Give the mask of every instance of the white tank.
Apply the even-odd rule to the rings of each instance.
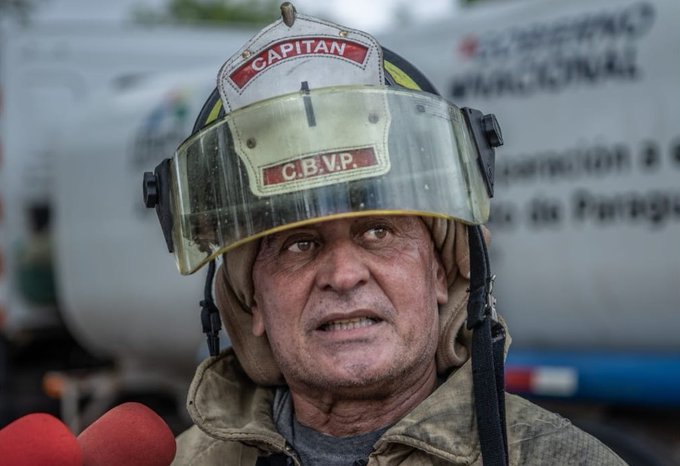
[[[162,159],[171,157],[179,143],[190,134],[195,117],[214,86],[214,69],[187,75],[153,78],[127,89],[110,90],[97,97],[80,113],[64,136],[55,165],[55,182],[56,258],[60,297],[65,320],[72,333],[91,350],[112,357],[124,366],[187,374],[192,372],[205,341],[201,332],[199,302],[203,297],[204,271],[188,277],[180,276],[174,262],[174,256],[168,253],[155,211],[145,207],[142,194],[143,171],[152,171]]]

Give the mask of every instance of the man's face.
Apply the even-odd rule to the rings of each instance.
[[[291,388],[313,388],[319,390],[365,388],[372,387],[379,391],[433,373],[438,334],[438,305],[447,302],[447,290],[445,273],[433,245],[428,229],[418,217],[387,216],[349,218],[324,222],[274,234],[263,239],[252,272],[254,285],[253,334],[267,336],[283,374]]]

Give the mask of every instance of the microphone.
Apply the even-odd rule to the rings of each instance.
[[[0,430],[0,463],[5,466],[83,466],[82,453],[75,436],[60,420],[53,416],[45,413],[33,413],[19,418]]]
[[[83,466],[168,466],[173,461],[176,451],[176,444],[173,434],[165,422],[154,411],[142,404],[134,402],[127,402],[111,409],[94,422],[77,437],[83,456]]]

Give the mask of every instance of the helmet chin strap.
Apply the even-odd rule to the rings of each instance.
[[[216,356],[220,353],[219,333],[221,326],[221,321],[218,309],[214,303],[212,295],[212,287],[215,270],[215,260],[209,262],[204,291],[204,299],[200,302],[201,308],[201,319],[203,331],[206,335],[210,356]]]
[[[467,227],[470,253],[470,294],[468,302],[467,328],[473,330],[471,353],[476,416],[482,457],[484,466],[508,465],[506,423],[505,419],[504,362],[505,330],[497,318],[492,288],[495,277],[490,274],[488,253],[480,226],[471,225]]]

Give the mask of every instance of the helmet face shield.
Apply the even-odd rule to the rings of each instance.
[[[433,94],[380,86],[342,86],[303,91],[262,101],[229,113],[226,117],[199,131],[180,146],[171,162],[169,183],[172,220],[172,242],[181,274],[190,274],[215,257],[245,242],[281,229],[343,216],[383,214],[435,216],[454,219],[470,224],[483,224],[489,216],[489,195],[478,164],[479,155],[473,134],[461,110]]]

